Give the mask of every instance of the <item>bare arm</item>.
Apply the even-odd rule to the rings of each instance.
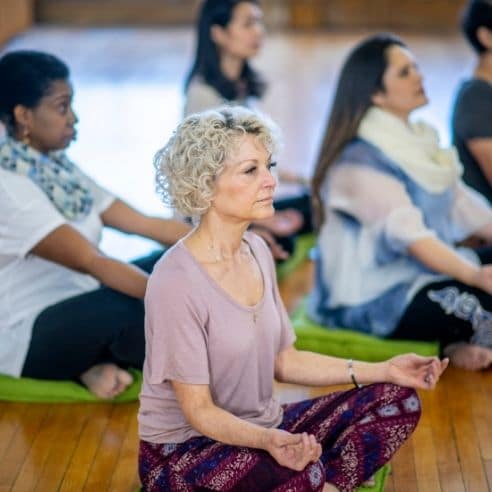
[[[215,405],[207,385],[195,385],[172,381],[172,385],[183,412],[189,424],[201,434],[220,442],[235,446],[241,446],[266,450],[282,465],[297,470],[302,470],[311,461],[317,461],[321,453],[321,446],[317,444],[313,436],[307,436],[307,434],[293,434],[274,428],[264,428],[241,419]]]
[[[101,216],[104,225],[114,228],[127,233],[140,235],[156,241],[165,245],[173,244],[190,231],[190,226],[180,221],[147,216],[134,209],[120,199],[116,199],[109,208],[102,213]]]
[[[483,290],[488,293],[492,294],[492,265],[487,265],[477,266],[462,258],[444,243],[436,238],[423,238],[412,243],[408,249],[409,253],[430,269],[434,271],[451,277],[469,286],[476,287]]]
[[[31,253],[45,259],[82,273],[90,274],[103,284],[118,291],[133,297],[140,298],[144,297],[148,277],[146,273],[132,265],[107,257],[81,234],[68,224],[64,224],[54,230],[32,248]]]
[[[353,368],[357,382],[361,384],[369,384],[379,382],[388,382],[416,388],[430,389],[434,387],[440,376],[447,366],[447,360],[441,361],[434,357],[423,357],[412,354],[405,354],[382,362],[374,363],[359,361],[354,361]],[[313,386],[320,386],[352,383],[347,360],[306,351],[298,351],[292,346],[277,355],[275,363],[275,377],[278,381]]]
[[[435,238],[423,238],[412,243],[408,248],[408,252],[428,268],[434,271],[451,277],[468,285],[474,285],[474,280],[480,268],[462,258],[443,242]]]
[[[475,138],[467,141],[466,144],[469,150],[473,157],[477,162],[492,188],[492,138]]]

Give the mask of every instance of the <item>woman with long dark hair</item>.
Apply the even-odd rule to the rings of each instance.
[[[343,66],[313,182],[313,192],[319,231],[316,284],[309,303],[310,315],[321,324],[341,326],[385,337],[428,340],[438,339],[444,352],[455,365],[472,370],[486,368],[492,364],[492,265],[492,251],[489,247],[480,251],[457,247],[456,243],[473,234],[492,241],[492,211],[483,198],[461,181],[462,168],[454,148],[440,147],[436,130],[422,122],[414,123],[408,118],[413,111],[427,103],[421,75],[412,54],[401,40],[391,35],[377,35],[364,40],[349,55]]]
[[[197,23],[197,37],[195,58],[185,82],[186,101],[184,111],[184,116],[223,105],[239,105],[255,109],[266,90],[266,83],[263,78],[251,65],[251,59],[257,55],[262,46],[264,37],[263,14],[258,0],[205,0],[202,4]],[[276,214],[269,219],[253,224],[257,233],[258,226],[263,227],[263,234],[270,231],[287,250],[292,249],[292,235],[312,231],[310,197],[306,186],[300,193],[275,200]],[[306,185],[306,180],[290,172],[279,170],[278,177],[282,182],[294,182],[302,185]]]
[[[205,0],[202,5],[197,24],[197,41],[195,59],[185,83],[186,98],[185,115],[218,106],[225,103],[251,106],[254,100],[262,97],[267,86],[259,73],[252,68],[249,60],[257,55],[262,44],[264,31],[261,8],[256,0]]]

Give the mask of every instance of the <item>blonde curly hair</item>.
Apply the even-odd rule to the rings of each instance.
[[[203,215],[210,207],[214,192],[215,179],[223,170],[225,160],[232,156],[241,136],[248,134],[255,135],[270,154],[276,154],[279,146],[279,134],[277,126],[268,118],[243,107],[224,107],[190,115],[177,127],[167,144],[155,154],[154,165],[156,172],[156,189],[164,203],[174,208],[183,215],[195,217]]]

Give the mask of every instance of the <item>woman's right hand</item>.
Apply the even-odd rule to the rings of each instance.
[[[298,434],[294,434],[278,429],[267,429],[265,432],[265,443],[264,448],[276,461],[280,465],[296,471],[301,471],[311,462],[315,462],[320,458],[322,451],[321,445],[317,442],[315,437],[306,433]]]
[[[492,265],[483,265],[477,270],[473,277],[472,281],[472,285],[492,295]]]

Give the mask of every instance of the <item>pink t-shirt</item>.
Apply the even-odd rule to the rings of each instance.
[[[209,385],[212,397],[216,405],[247,421],[266,427],[276,427],[282,420],[282,407],[273,397],[274,362],[277,354],[291,345],[296,340],[289,318],[278,292],[274,264],[270,252],[262,239],[251,233],[246,233],[245,238],[260,267],[264,283],[264,296],[257,305],[250,307],[239,304],[218,285],[195,259],[181,240],[169,250],[157,264],[150,278],[145,299],[146,318],[145,322],[146,350],[139,413],[139,435],[144,440],[156,443],[179,443],[200,435],[185,419],[170,382],[174,380],[185,383]]]

